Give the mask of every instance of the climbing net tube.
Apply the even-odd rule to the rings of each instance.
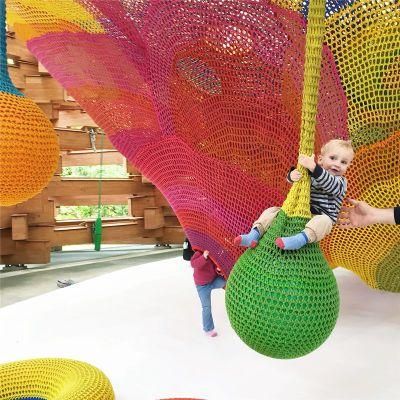
[[[318,244],[310,244],[297,251],[282,251],[274,244],[276,237],[289,236],[302,231],[310,215],[310,183],[307,172],[303,170],[303,176],[308,177],[294,184],[280,212],[255,249],[249,249],[240,258],[234,267],[229,277],[226,292],[226,307],[231,324],[238,335],[249,347],[262,354],[276,358],[296,358],[309,353],[317,348],[327,339],[334,327],[337,319],[339,307],[339,297],[336,281],[321,252]],[[314,138],[318,88],[321,64],[321,53],[324,29],[325,0],[310,0],[306,42],[306,60],[305,64],[300,147],[299,153],[311,155],[314,149]]]

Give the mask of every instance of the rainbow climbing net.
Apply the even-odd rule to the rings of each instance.
[[[9,18],[19,35],[27,41],[30,50],[106,132],[115,146],[160,189],[170,203],[194,246],[208,249],[227,275],[242,251],[231,244],[238,232],[246,231],[263,209],[283,202],[290,187],[285,178],[288,168],[296,163],[299,141],[303,80],[305,36],[308,2],[299,0],[160,0],[64,0],[60,2],[37,0],[7,0]],[[400,9],[397,0],[328,0],[316,132],[316,153],[323,142],[331,138],[351,138],[356,149],[356,158],[348,173],[349,185],[348,195],[381,207],[395,206],[400,200]],[[371,286],[386,290],[400,291],[400,228],[392,226],[375,226],[347,231],[336,229],[320,244],[331,266],[341,265],[354,271]]]

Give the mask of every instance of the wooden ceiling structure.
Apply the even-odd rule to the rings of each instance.
[[[101,201],[102,205],[117,204],[127,204],[128,216],[102,219],[102,243],[127,244],[179,244],[183,242],[184,234],[177,218],[168,203],[159,191],[117,151],[101,130],[82,108],[46,70],[15,35],[12,30],[8,29],[7,42],[8,70],[14,85],[41,108],[52,123],[58,136],[60,147],[59,165],[52,179],[44,190],[29,201],[8,207],[0,207],[0,264],[30,264],[50,262],[50,250],[64,245],[91,244],[94,218],[63,220],[57,218],[58,211],[61,206],[94,205],[98,204],[99,185],[98,178],[62,177],[62,168],[70,166],[88,166],[100,164],[100,152],[103,152],[102,165],[117,164],[123,165],[127,174],[125,178],[111,179],[102,179],[101,190]]]

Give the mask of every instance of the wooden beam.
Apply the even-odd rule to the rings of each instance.
[[[8,255],[0,256],[0,263],[5,264],[35,264],[50,263],[50,247],[49,242],[41,240],[37,241],[36,240],[32,241],[18,241],[14,242],[16,245],[15,253]]]
[[[165,217],[169,217],[171,216],[175,217],[175,214],[172,208],[173,207],[167,206],[166,207],[163,203],[162,207],[163,205],[163,213]],[[174,225],[178,225],[180,224],[176,224]],[[158,206],[160,205],[158,204],[157,204]]]
[[[10,206],[8,207],[1,207],[0,210],[0,230],[2,229],[11,228],[11,226],[12,214],[16,214],[16,210],[15,206]],[[0,245],[2,244],[0,241]]]
[[[149,229],[151,230],[156,229],[163,227],[164,227],[165,223],[163,212],[161,208],[162,207],[154,207],[150,208],[145,208],[144,211],[144,227],[146,230]]]
[[[103,165],[123,164],[124,158],[121,153],[115,150],[108,150],[101,152],[102,151],[92,152],[78,152],[63,154],[62,159],[62,167],[75,166],[86,166],[99,165],[100,161],[101,153],[103,153],[102,161]]]
[[[177,226],[173,227],[171,226],[169,227],[164,227],[163,230],[162,240],[164,243],[175,244],[182,244],[184,240],[185,236],[183,230],[181,226]]]
[[[102,226],[102,243],[109,244],[115,244],[156,243],[155,238],[152,233],[145,234],[143,230],[143,226],[141,221],[103,221]],[[71,245],[82,244],[88,244],[92,243],[92,223],[88,223],[85,225],[73,225],[59,226],[54,229],[54,234],[50,244],[53,246]],[[143,240],[145,236],[154,240]],[[160,230],[157,234],[163,234]]]
[[[152,185],[152,182],[147,178],[143,175],[142,176],[142,183],[144,184],[148,184]]]
[[[62,155],[60,154],[59,156],[57,168],[54,173],[55,176],[61,176],[62,174]]]
[[[166,216],[164,213],[165,225],[166,227],[171,226],[180,226],[178,218],[174,215],[175,216]]]
[[[17,89],[22,90],[25,88],[25,75],[21,72],[20,68],[18,68],[10,67],[9,65],[8,69],[9,75],[11,80]]]
[[[125,157],[124,159],[124,163],[127,173],[131,175],[141,175],[138,169],[136,168],[130,163],[128,161]]]
[[[25,80],[25,95],[31,99],[36,102],[45,102],[49,100],[57,100],[63,101],[64,91],[63,87],[54,79],[50,76],[36,75],[26,75]]]
[[[87,226],[95,222],[97,218],[86,218],[82,219],[67,219],[57,220],[56,227],[79,226]],[[102,217],[102,224],[125,223],[127,222],[132,223],[136,223],[144,219],[140,217],[139,218],[127,216],[125,217]]]
[[[29,232],[28,230],[29,240],[34,240],[51,241],[52,239],[55,227],[53,223],[53,225],[47,225],[29,226]]]
[[[153,190],[151,193],[147,195],[143,194],[141,195],[131,196],[128,201],[128,208],[130,209],[131,215],[138,217],[140,216],[143,217],[144,215],[144,210],[145,208],[156,207],[154,192]]]
[[[42,63],[38,62],[38,66],[37,69],[39,73],[45,75],[45,74],[49,74],[48,70],[44,67]]]
[[[51,122],[55,122],[58,119],[59,115],[59,114],[58,110],[54,108],[54,104],[51,102],[47,102],[49,101],[45,102],[36,102],[36,103],[41,109],[47,117]]]
[[[27,48],[25,42],[21,40],[14,36],[15,37],[7,37],[7,52],[14,55],[18,55],[22,60],[28,61],[32,63],[36,63],[37,65],[37,61],[36,59],[33,55]]]
[[[44,198],[47,194],[47,190],[45,188],[42,192],[30,199],[18,204],[15,206],[16,210],[15,214],[16,213],[41,213],[43,210],[43,202],[46,201]]]
[[[90,137],[88,133],[81,130],[62,128],[55,128],[56,133],[58,134],[59,140],[60,150],[76,150],[93,149],[90,141]],[[109,140],[107,136],[104,136],[103,141],[103,149],[115,149]],[[96,147],[100,149],[100,138],[98,135],[96,138]]]
[[[90,196],[98,194],[99,187],[97,179],[65,179],[65,178],[60,181],[51,181],[48,186],[49,196],[53,198],[69,196],[73,193],[77,196]],[[131,195],[139,193],[150,195],[153,191],[150,187],[146,193],[146,189],[142,184],[131,179],[103,179],[102,181],[101,190],[103,195],[123,195],[121,194]]]
[[[59,101],[53,102],[56,109],[60,111],[80,111],[81,113],[85,113],[85,112],[79,104],[74,101],[67,101],[63,100],[65,101]],[[64,98],[66,97],[66,93],[64,90]]]
[[[155,202],[157,206],[170,207],[170,206],[167,200],[158,189],[157,191],[156,189],[155,194]]]
[[[78,206],[82,205],[89,206],[98,205],[98,195],[92,195],[90,196],[74,196],[56,197],[55,200],[57,206]],[[125,194],[119,195],[102,195],[101,202],[104,205],[115,205],[124,204],[128,205],[129,196]]]
[[[59,118],[55,125],[58,127],[66,127],[87,126],[96,126],[95,122],[92,119],[88,114],[80,110],[63,110],[59,109]]]
[[[8,70],[11,79],[15,86],[19,89],[24,90],[26,87],[26,75],[33,75],[37,73],[37,64],[28,63],[23,61],[21,62],[18,56],[18,68],[13,67],[9,67]],[[15,58],[15,56],[12,57]]]
[[[85,244],[92,243],[92,233],[88,227],[83,226],[81,227],[58,227],[54,229],[54,233],[51,242],[51,247],[57,246],[70,245]]]
[[[24,240],[28,239],[28,221],[27,214],[14,214],[11,216],[12,220],[12,240]]]
[[[136,243],[135,238],[139,237],[141,232],[140,226],[136,223],[103,224],[102,235],[102,243],[109,244],[117,243],[126,244],[131,244]]]
[[[12,224],[12,214],[28,214],[28,225],[43,223],[54,221],[54,202],[47,200],[47,190],[45,189],[41,193],[26,201],[13,206],[0,208],[0,228],[11,228]]]
[[[0,232],[0,256],[8,255],[13,254],[16,252],[16,242],[12,240],[12,233],[11,228],[7,228],[9,229],[1,229]]]

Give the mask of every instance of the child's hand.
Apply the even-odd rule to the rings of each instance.
[[[294,182],[296,182],[300,180],[302,176],[302,173],[296,169],[292,170],[294,171],[291,171],[289,175],[291,180]]]
[[[314,172],[314,170],[316,166],[315,159],[315,155],[313,154],[312,156],[308,156],[301,154],[300,154],[298,158],[298,163],[305,168],[312,172]]]
[[[209,251],[207,250],[206,249],[203,253],[204,258],[207,259],[209,255]]]

